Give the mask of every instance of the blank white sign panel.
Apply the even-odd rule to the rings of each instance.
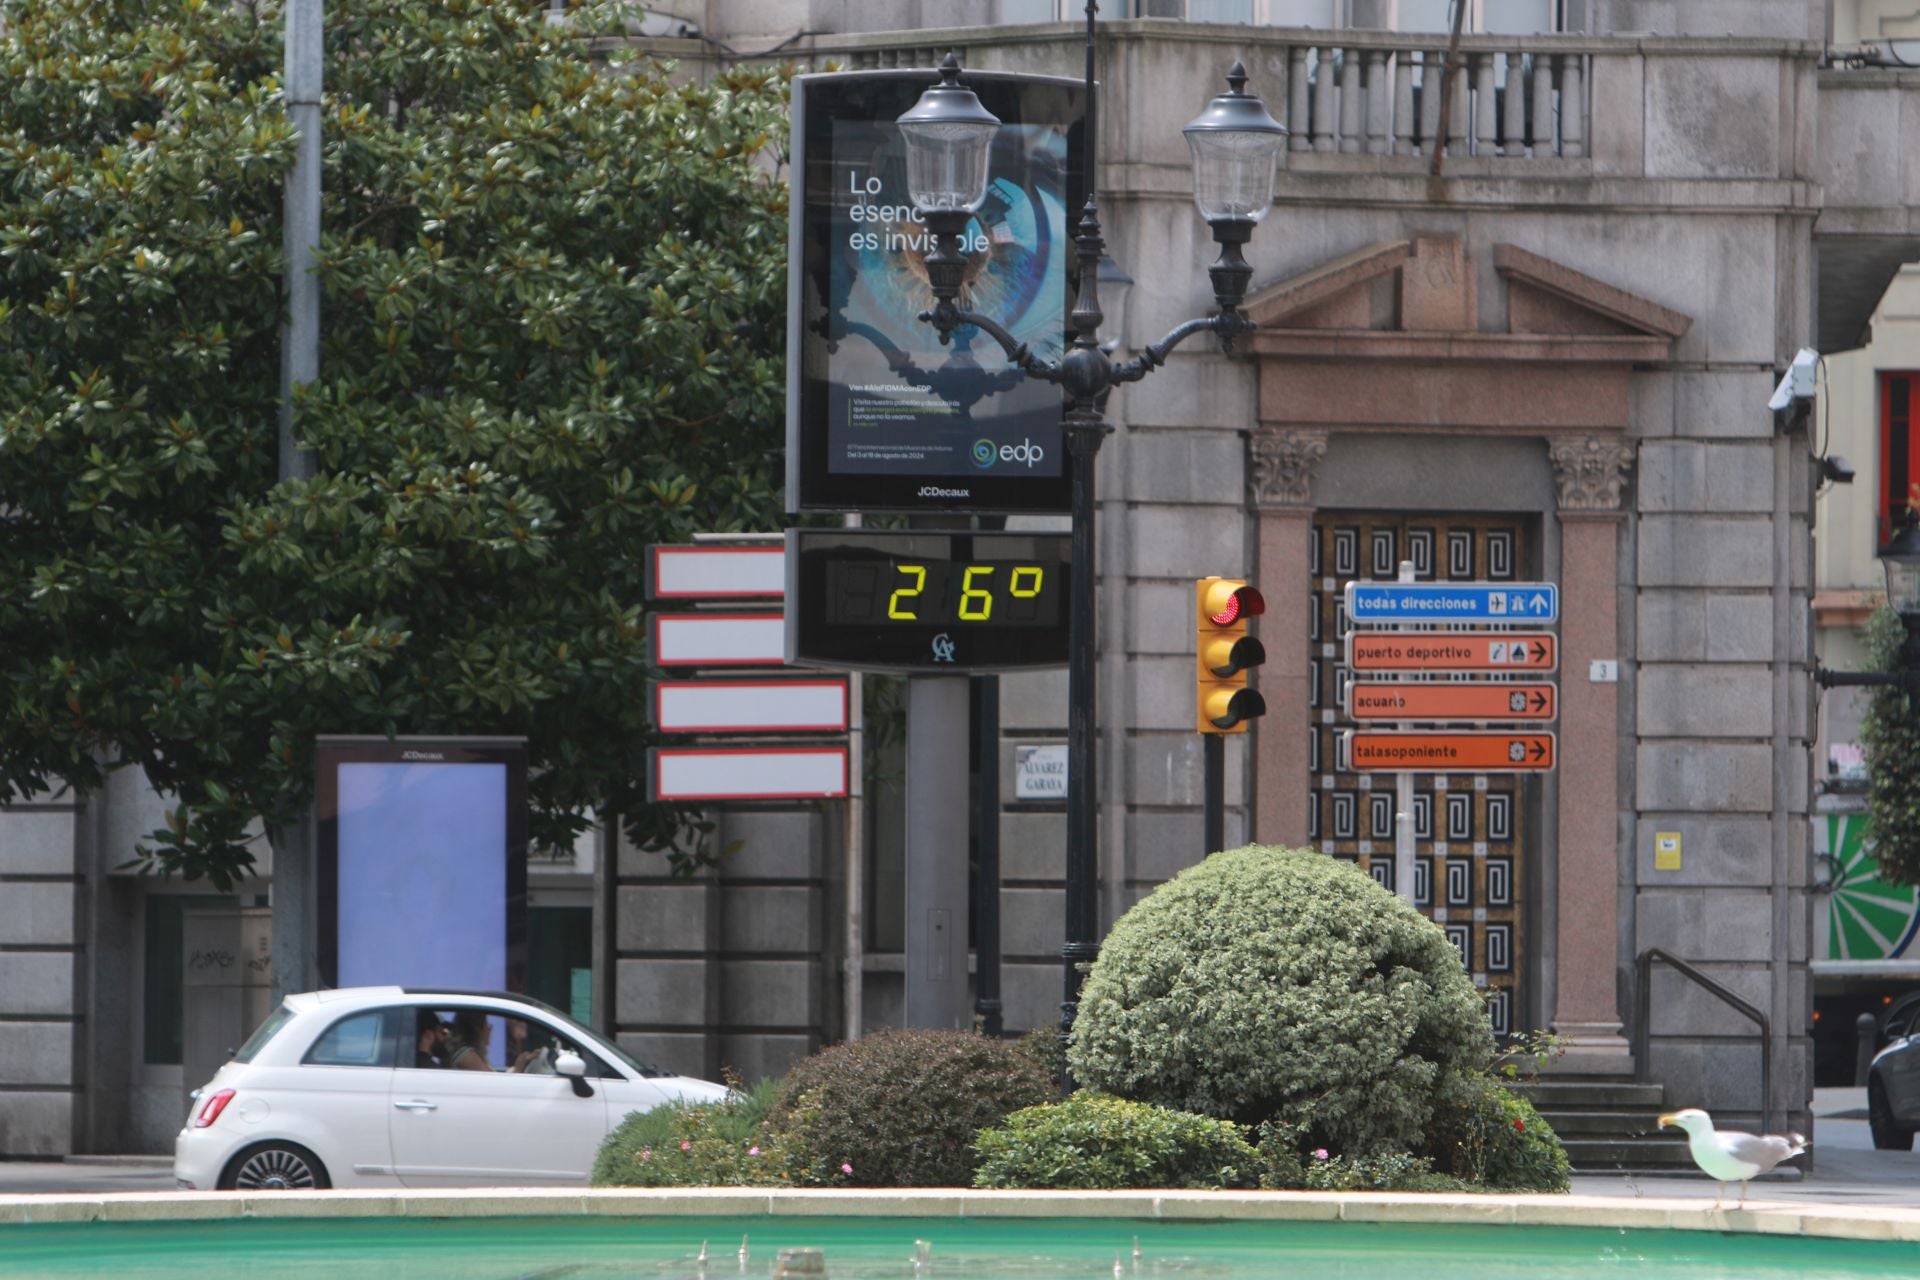
[[[655,648],[653,656],[656,666],[724,664],[783,665],[785,650],[785,623],[781,613],[713,615],[697,614],[655,615]]]
[[[782,749],[660,749],[654,753],[654,799],[664,801],[836,798],[847,795],[847,750],[844,746]]]
[[[740,731],[794,731],[839,732],[847,729],[847,683],[843,680],[769,680],[765,681],[699,681],[663,682],[656,686],[656,728],[662,732],[677,733]]]
[[[653,594],[660,598],[781,597],[785,589],[785,553],[781,544],[764,547],[655,547]]]

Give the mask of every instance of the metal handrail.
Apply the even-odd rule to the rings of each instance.
[[[1652,964],[1656,960],[1664,962],[1728,1005],[1756,1022],[1760,1029],[1761,1046],[1762,1132],[1772,1132],[1771,1051],[1770,1019],[1761,1010],[1745,1001],[1686,961],[1658,947],[1650,947],[1640,953],[1637,964],[1636,1019],[1634,1052],[1636,1081],[1647,1084],[1651,1078],[1649,1056]]]

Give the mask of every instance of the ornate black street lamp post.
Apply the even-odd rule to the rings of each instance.
[[[1898,614],[1905,630],[1896,672],[1844,672],[1816,666],[1814,679],[1821,688],[1901,686],[1911,693],[1920,693],[1920,528],[1910,512],[1908,517],[1894,532],[1887,545],[1877,551],[1886,577],[1888,605]]]
[[[1240,311],[1252,274],[1240,250],[1272,205],[1275,169],[1287,132],[1245,88],[1246,74],[1238,62],[1227,75],[1228,88],[1183,130],[1191,148],[1195,200],[1221,251],[1209,270],[1218,314],[1185,322],[1129,360],[1116,363],[1101,348],[1098,267],[1105,249],[1097,211],[1097,85],[1094,77],[1096,0],[1085,5],[1085,203],[1075,234],[1078,291],[1069,319],[1070,343],[1058,361],[1039,358],[992,317],[964,309],[958,302],[968,258],[960,248],[967,223],[986,197],[989,150],[999,122],[959,80],[961,67],[951,52],[940,65],[940,78],[898,122],[906,140],[908,185],[918,212],[933,234],[935,250],[925,261],[936,305],[919,317],[935,326],[944,345],[963,324],[977,327],[1000,343],[1010,362],[1032,377],[1061,386],[1064,398],[1064,432],[1071,463],[1068,773],[1063,1033],[1071,1026],[1085,969],[1098,955],[1095,763],[1095,459],[1109,427],[1099,405],[1114,384],[1136,381],[1161,365],[1179,342],[1202,331],[1217,333],[1224,350],[1255,326]]]

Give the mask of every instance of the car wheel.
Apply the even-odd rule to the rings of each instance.
[[[230,1162],[219,1181],[222,1190],[261,1191],[327,1189],[331,1184],[323,1164],[307,1150],[291,1143],[270,1142],[244,1150]]]
[[[1869,1082],[1868,1094],[1870,1131],[1875,1149],[1912,1150],[1915,1128],[1897,1123],[1883,1084],[1878,1078]]]

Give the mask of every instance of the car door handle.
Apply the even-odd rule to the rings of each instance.
[[[409,1110],[420,1110],[431,1111],[437,1109],[437,1104],[422,1100],[414,1100],[410,1101],[397,1101],[392,1104],[396,1109]]]

